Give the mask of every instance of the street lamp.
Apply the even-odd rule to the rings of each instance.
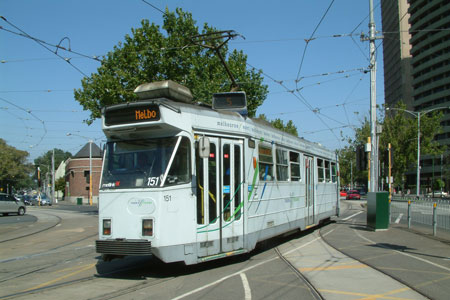
[[[67,136],[72,136],[70,135],[77,136],[87,139],[89,142],[89,204],[91,207],[93,203],[92,198],[92,141],[93,143],[92,139],[87,138],[87,137],[76,134],[71,133],[67,133]]]
[[[420,195],[420,119],[421,115],[423,115],[436,110],[443,109],[450,109],[450,105],[449,107],[438,107],[423,111],[417,111],[417,112],[404,109],[396,108],[391,108],[387,107],[386,110],[397,110],[406,112],[416,117],[418,122],[417,125],[417,176],[416,187],[417,185],[416,192],[416,196],[419,197]]]

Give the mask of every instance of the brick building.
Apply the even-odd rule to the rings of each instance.
[[[65,200],[76,204],[80,198],[83,204],[89,204],[89,190],[90,150],[90,146],[88,142],[75,156],[66,161],[66,170],[65,174],[66,178],[66,183]],[[99,186],[102,164],[102,150],[94,143],[92,143],[92,151],[91,155],[92,163],[92,189],[93,203],[98,204]]]

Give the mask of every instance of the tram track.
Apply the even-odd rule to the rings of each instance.
[[[275,249],[274,249],[279,258],[292,270],[295,274],[310,290],[311,294],[314,298],[314,299],[321,300],[325,299],[314,285],[309,281],[307,277],[302,274],[289,260],[285,258],[278,248],[277,246]]]
[[[86,282],[99,281],[104,278],[107,277],[117,276],[124,273],[140,270],[143,266],[137,265],[128,266],[101,274],[102,275],[96,274],[86,276],[76,279],[58,283],[51,284],[6,295],[0,295],[0,300],[13,299],[33,294],[36,295],[60,288],[64,288],[70,286]],[[143,289],[165,283],[171,280],[178,278],[180,276],[173,276],[154,280],[146,278],[137,283],[122,289],[110,292],[102,295],[98,295],[87,299],[92,300],[99,300],[114,299],[120,297],[126,296],[126,295]]]
[[[358,262],[364,265],[366,265],[375,270],[401,283],[409,288],[414,291],[428,299],[429,297],[428,295],[424,294],[424,293],[400,278],[389,273],[380,268],[379,268],[374,264],[373,264],[368,261],[363,260],[351,254],[347,251],[343,251],[335,246],[326,239],[322,232],[322,227],[321,229],[320,227],[318,232],[320,237],[324,243],[333,249]],[[337,226],[341,225],[339,221],[336,222]],[[354,222],[356,221],[352,220],[352,224],[356,223]],[[348,222],[347,220],[343,222]]]
[[[14,237],[1,240],[0,239],[0,244],[3,243],[16,240],[27,237],[35,235],[51,229],[54,228],[60,224],[61,224],[62,220],[62,218],[56,215],[43,212],[40,212],[43,214],[54,217],[58,220],[57,221],[56,223],[40,229],[37,231],[29,232],[29,233]]]

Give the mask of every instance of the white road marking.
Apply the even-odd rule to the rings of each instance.
[[[423,262],[429,264],[447,271],[450,272],[450,268],[440,265],[430,261],[413,255],[386,247],[380,246],[386,249],[391,250],[397,253]],[[355,233],[361,238],[367,241],[372,244],[377,244],[377,243],[361,235],[358,231],[354,230]]]
[[[403,216],[403,212],[402,214],[401,212],[395,221],[396,224],[399,224],[400,221]]]
[[[242,280],[245,293],[245,298],[243,299],[250,300],[251,300],[251,290],[246,276],[245,273],[240,273],[240,276]]]
[[[364,212],[365,211],[360,211],[356,213],[341,220],[346,221],[354,217],[355,216],[360,214]]]
[[[270,259],[261,262],[237,272],[233,273],[215,281],[186,293],[176,297],[171,300],[178,300],[194,294],[224,281],[234,276],[242,274],[248,271],[267,263],[275,260],[280,258],[277,256]],[[321,239],[321,237],[318,237],[298,247],[284,253],[283,255],[287,255],[299,249],[307,246],[316,241]],[[334,231],[334,229],[326,233],[321,236],[325,236],[329,234]]]

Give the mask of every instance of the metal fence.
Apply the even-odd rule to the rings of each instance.
[[[393,197],[390,206],[390,220],[391,224],[407,224],[409,228],[415,224],[420,224],[433,227],[433,235],[436,235],[437,228],[443,229],[450,232],[450,200],[430,198]]]

